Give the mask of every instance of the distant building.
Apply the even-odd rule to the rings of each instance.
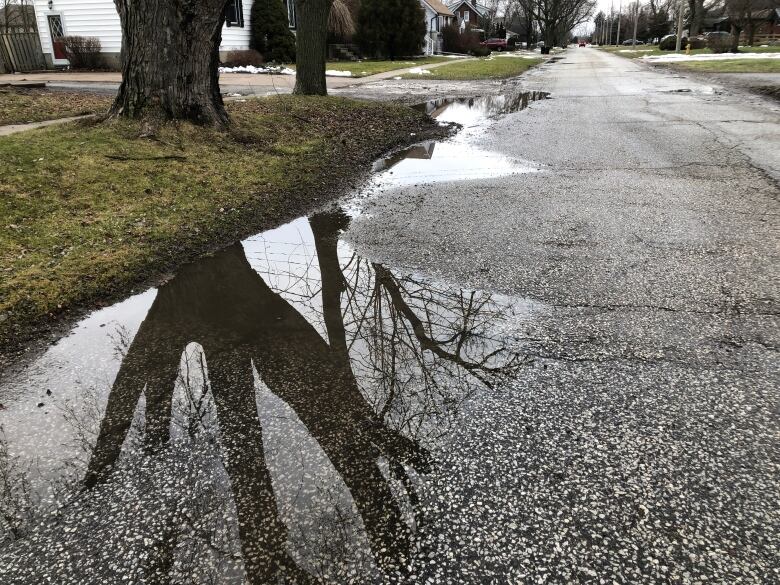
[[[455,22],[455,14],[444,3],[439,0],[419,0],[425,12],[426,32],[424,50],[426,55],[430,55],[442,52],[443,44],[441,30],[445,27]]]

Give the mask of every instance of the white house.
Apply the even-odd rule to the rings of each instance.
[[[442,39],[441,30],[446,26],[455,22],[455,14],[442,2],[438,0],[419,0],[425,11],[426,27],[426,33],[424,47],[426,56],[442,52]]]
[[[42,50],[49,66],[65,66],[69,64],[62,38],[66,36],[79,36],[96,37],[100,40],[103,55],[107,63],[118,68],[120,63],[121,39],[121,25],[113,0],[33,0]],[[228,6],[220,50],[223,54],[230,51],[248,49],[250,44],[250,13],[253,0],[232,0]],[[442,51],[441,28],[455,21],[455,15],[441,0],[419,0],[425,11],[426,25],[425,51],[428,55]],[[296,30],[295,4],[293,0],[285,0],[290,28]]]
[[[69,65],[64,46],[59,39],[67,35],[96,37],[100,39],[104,56],[109,63],[118,67],[121,47],[121,25],[113,0],[34,0],[34,4],[41,44],[45,58],[50,65],[59,66]],[[252,0],[231,0],[227,12],[226,24],[223,29],[221,51],[249,49],[250,40],[250,13]],[[291,28],[295,29],[295,12],[294,1],[286,2]]]

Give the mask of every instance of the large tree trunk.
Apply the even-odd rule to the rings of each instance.
[[[704,0],[694,0],[691,4],[692,9],[691,24],[689,31],[689,38],[694,37],[699,35],[701,31],[704,17]]]
[[[110,115],[134,118],[153,118],[189,120],[201,124],[224,127],[228,120],[219,89],[218,70],[222,27],[227,0],[169,0],[162,2],[155,0],[115,0],[122,27],[122,66],[123,80]]]
[[[739,52],[739,41],[742,30],[742,27],[736,24],[732,24],[731,29],[731,52],[735,53]]]
[[[296,0],[297,17],[296,62],[297,68],[294,94],[305,95],[327,95],[327,91],[325,71],[327,54],[327,26],[332,0]]]

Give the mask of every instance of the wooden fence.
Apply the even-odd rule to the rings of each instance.
[[[28,72],[37,70],[46,69],[46,63],[37,32],[15,32],[9,33],[1,32],[0,38],[0,70],[4,69],[9,72]]]

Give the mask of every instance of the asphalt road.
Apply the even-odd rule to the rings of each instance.
[[[780,581],[780,447],[778,443],[778,178],[780,170],[780,117],[777,103],[726,91],[594,50],[572,48],[563,59],[523,78],[521,86],[551,92],[553,98],[500,118],[473,139],[479,147],[536,165],[542,171],[492,179],[406,186],[373,199],[345,238],[371,257],[449,282],[530,300],[540,307],[517,335],[517,343],[536,361],[500,395],[483,400],[442,457],[439,486],[462,486],[436,505],[439,524],[430,532],[433,545],[455,550],[501,582],[700,583],[767,583]],[[453,564],[440,568],[456,583],[464,565]],[[480,523],[460,522],[478,508]]]
[[[447,141],[423,143],[378,162],[371,183],[343,203],[252,237],[184,267],[164,283],[85,317],[68,335],[0,380],[0,582],[12,584],[175,583],[496,584],[599,583],[780,583],[780,425],[778,359],[778,108],[775,102],[707,85],[589,49],[572,49],[516,81],[473,83],[386,80],[342,92],[418,101],[421,96],[482,94],[483,98],[429,102],[425,111],[463,128]]]

